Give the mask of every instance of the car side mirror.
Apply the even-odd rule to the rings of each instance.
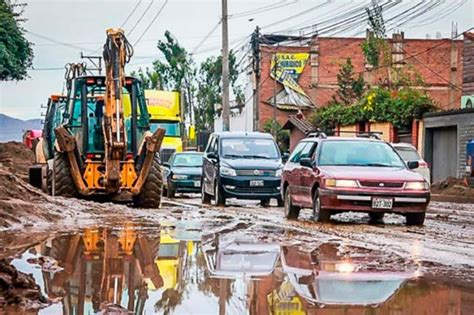
[[[210,152],[207,154],[207,158],[210,159],[212,159],[217,160],[218,158],[217,154],[214,152]]]
[[[170,168],[170,166],[169,162],[163,162],[162,165],[167,168]]]
[[[411,169],[415,169],[419,167],[419,162],[417,161],[408,161],[407,164],[408,168]]]
[[[309,158],[301,158],[300,161],[300,165],[306,167],[313,168],[313,164],[311,159]]]
[[[282,154],[282,162],[286,163],[288,161],[290,154],[286,152]]]

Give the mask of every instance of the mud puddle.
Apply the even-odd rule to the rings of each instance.
[[[338,240],[320,242],[305,240],[306,236],[282,229],[272,230],[272,226],[255,224],[224,217],[213,222],[188,219],[162,221],[158,224],[134,222],[112,227],[97,226],[52,237],[30,248],[13,259],[11,263],[20,271],[33,276],[41,291],[49,300],[49,304],[30,314],[156,314],[334,314],[344,312],[359,314],[470,314],[474,307],[473,287],[465,283],[455,283],[447,277],[439,277],[428,272],[423,264],[385,255],[365,248],[345,246]]]

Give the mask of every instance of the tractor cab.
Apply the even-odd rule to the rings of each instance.
[[[75,137],[80,154],[85,159],[98,160],[103,159],[105,141],[104,140],[103,127],[102,123],[104,116],[105,76],[82,76],[73,80],[71,89],[68,98],[67,108],[65,114],[65,125]],[[149,128],[149,120],[148,113],[141,83],[138,79],[131,77],[126,77],[124,85],[122,89],[122,109],[126,140],[126,147],[127,155],[135,157],[138,154],[139,146],[143,139],[145,133]]]
[[[61,125],[63,120],[63,114],[65,110],[67,97],[66,96],[57,94],[52,94],[48,99],[47,108],[44,121],[43,132],[43,151],[45,155],[46,160],[52,159],[54,155],[54,143],[56,139],[54,129]]]

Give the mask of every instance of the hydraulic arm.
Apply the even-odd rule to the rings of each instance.
[[[124,68],[126,63],[128,63],[133,53],[132,47],[128,42],[122,29],[108,29],[106,42],[103,55],[106,68],[106,90],[104,102],[104,108],[103,131],[105,143],[105,170],[106,168],[104,183],[108,191],[117,191],[121,186],[120,177],[121,172],[120,163],[125,159],[127,144],[126,135],[124,125],[122,99],[122,89],[125,83]]]

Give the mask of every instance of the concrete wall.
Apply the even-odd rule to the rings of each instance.
[[[465,177],[466,167],[466,146],[468,140],[474,139],[474,110],[467,110],[463,111],[459,111],[455,114],[451,114],[448,112],[443,115],[429,115],[423,118],[424,132],[424,154],[427,161],[431,163],[433,159],[433,134],[436,129],[447,127],[456,127],[457,129],[457,162],[457,172],[456,176],[459,178]]]

